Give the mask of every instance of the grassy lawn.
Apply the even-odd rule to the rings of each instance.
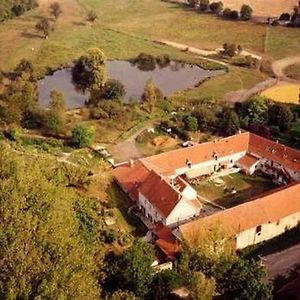
[[[215,181],[205,181],[201,182],[194,186],[199,193],[199,195],[205,197],[205,198],[227,208],[232,207],[237,205],[248,201],[248,200],[276,187],[274,183],[268,179],[258,176],[250,176],[238,173],[219,178],[224,182],[219,184]],[[234,187],[236,193],[232,195],[231,191]]]
[[[247,49],[262,53],[266,52],[276,58],[298,53],[300,48],[300,39],[299,30],[295,29],[277,27],[268,28],[268,35],[266,31],[267,27],[249,22],[235,22],[223,20],[207,14],[200,14],[185,7],[157,0],[100,1],[96,0],[60,0],[64,13],[55,25],[55,29],[47,40],[41,38],[34,28],[39,16],[48,14],[48,7],[44,5],[22,17],[12,20],[0,25],[0,37],[3,42],[0,46],[1,66],[4,70],[12,69],[22,57],[31,59],[42,68],[49,66],[54,67],[70,61],[85,51],[88,47],[97,46],[103,49],[109,58],[130,58],[141,52],[146,52],[154,54],[169,53],[173,56],[183,58],[189,55],[161,45],[154,44],[152,40],[166,39],[205,49],[213,49],[220,46],[225,42],[237,42]],[[93,25],[89,25],[85,20],[86,11],[92,8],[97,11],[99,18]],[[285,46],[288,39],[289,47]]]
[[[300,53],[300,32],[299,28],[289,28],[278,26],[280,27],[274,27],[270,26],[268,28],[265,45],[265,53],[269,55],[275,59],[280,59],[289,56],[296,55]]]
[[[121,228],[138,236],[142,236],[146,234],[147,230],[145,226],[140,220],[139,218],[132,214],[128,213],[128,208],[132,205],[132,201],[128,197],[128,196],[121,191],[121,189],[114,183],[108,188],[108,199],[115,207],[114,209],[113,207],[114,215],[116,219],[116,224]]]
[[[237,90],[243,89],[247,89],[251,88],[261,81],[265,80],[266,76],[257,71],[243,68],[230,67],[229,72],[212,78],[206,81],[199,86],[195,88],[175,94],[172,99],[178,102],[198,99],[211,98],[211,97],[217,100],[221,100],[226,93]]]

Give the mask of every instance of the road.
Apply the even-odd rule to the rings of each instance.
[[[278,275],[284,276],[288,275],[290,271],[294,269],[296,266],[300,264],[300,243],[299,245],[293,246],[285,250],[263,257],[262,260],[263,264],[266,266],[268,279],[269,278],[271,280],[275,279]]]
[[[300,55],[295,55],[297,56],[292,56],[284,58],[280,60],[275,61],[272,65],[272,69],[276,77],[281,80],[291,81],[299,83],[299,81],[293,80],[287,77],[284,71],[286,70],[286,68],[292,65],[296,64],[300,64]]]
[[[137,136],[141,133],[149,128],[153,127],[153,125],[149,124],[148,125],[144,127],[139,130],[134,134],[128,138],[123,141],[120,142],[114,146],[112,152],[113,156],[118,158],[118,160],[123,161],[128,161],[131,159],[137,159],[142,157],[142,155],[138,148],[136,147],[136,143],[135,141]]]

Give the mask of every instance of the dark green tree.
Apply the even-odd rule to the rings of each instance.
[[[99,48],[93,48],[88,50],[86,54],[81,56],[76,62],[72,72],[74,82],[84,89],[88,89],[92,91],[99,90],[104,85],[106,78],[106,67],[105,69],[106,58],[104,54]]]
[[[291,127],[291,123],[293,120],[293,115],[290,108],[286,105],[282,104],[274,104],[270,106],[268,113],[269,121],[269,125],[271,125],[278,126],[282,131],[287,130]]]
[[[246,4],[242,5],[240,12],[240,18],[245,21],[250,20],[252,16],[253,10],[249,5],[244,5]]]
[[[72,140],[75,146],[79,148],[89,147],[92,143],[94,139],[94,130],[90,127],[85,126],[81,124],[76,124],[72,131]]]
[[[199,7],[200,10],[203,11],[207,11],[209,8],[209,0],[200,0]]]
[[[146,243],[139,239],[134,241],[132,246],[126,250],[122,256],[121,261],[121,267],[119,270],[123,283],[126,289],[133,291],[136,295],[142,298],[147,294],[149,290],[149,286],[152,280],[153,276],[153,270],[151,266],[154,260],[154,249],[150,244]]]
[[[220,2],[212,2],[210,5],[210,9],[213,13],[218,14],[222,12],[223,8],[223,2],[219,1]]]
[[[31,61],[26,59],[22,59],[16,67],[14,71],[14,75],[17,77],[28,77],[24,79],[31,79],[33,75],[34,71],[34,69],[33,65]]]
[[[255,96],[242,104],[242,110],[244,117],[247,117],[249,125],[256,124],[262,124],[266,122],[267,120],[268,114],[268,110],[267,99],[263,97],[259,96]]]
[[[188,131],[190,131],[194,132],[198,130],[198,122],[197,118],[188,115],[188,116],[185,117],[184,120],[185,129]]]
[[[251,260],[252,261],[244,260],[246,259],[237,258],[235,262],[231,267],[225,274],[224,278],[219,284],[220,288],[223,290],[225,299],[247,299],[251,300],[260,299],[269,300],[267,299],[272,299],[272,289],[270,285],[263,282],[265,275],[265,270],[263,266],[256,262]]]
[[[239,118],[236,112],[229,108],[224,108],[222,113],[220,115],[220,124],[219,129],[221,133],[227,136],[229,136],[235,134],[236,134],[240,127],[240,123]]]
[[[125,96],[126,92],[125,86],[119,81],[114,79],[110,79],[108,80],[107,80],[104,86],[101,94],[104,99],[115,99],[119,100],[123,98]]]
[[[37,26],[35,26],[37,30],[43,33],[44,37],[44,38],[48,38],[51,28],[50,22],[49,22],[48,18],[43,18],[35,25]]]
[[[172,290],[179,287],[183,284],[183,280],[179,273],[178,273],[173,270],[165,270],[155,274],[149,288],[149,292],[146,299],[164,300],[168,299],[170,297]]]
[[[54,16],[55,19],[59,19],[57,18],[62,14],[62,10],[61,9],[60,3],[56,2],[54,2],[50,4],[50,14]]]

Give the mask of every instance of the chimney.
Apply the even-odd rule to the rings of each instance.
[[[134,165],[134,160],[132,159],[130,159],[129,163],[130,167],[133,167]]]

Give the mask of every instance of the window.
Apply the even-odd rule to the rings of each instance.
[[[256,234],[260,235],[261,234],[262,226],[260,225],[256,227]]]

